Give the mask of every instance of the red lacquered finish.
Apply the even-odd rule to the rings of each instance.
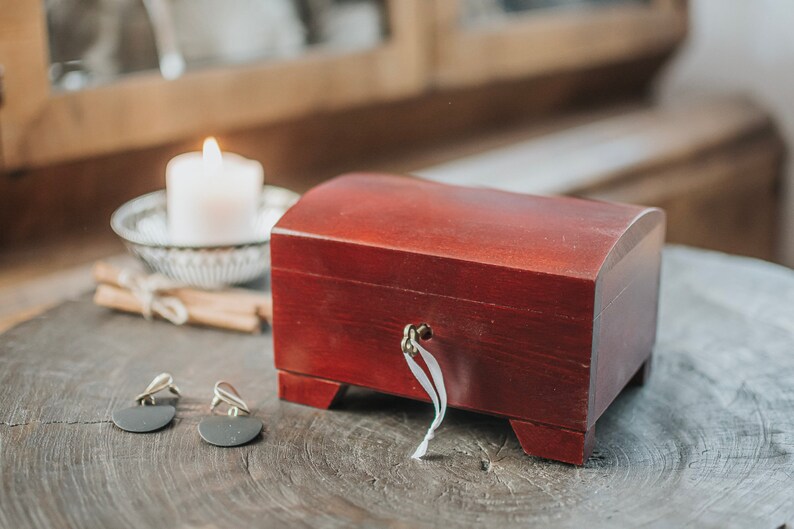
[[[432,183],[415,178],[386,175],[358,174],[339,177],[309,191],[274,227],[271,241],[274,345],[280,398],[326,409],[345,385],[350,384],[417,399],[429,400],[406,366],[399,346],[405,324],[427,322],[434,332],[427,346],[439,360],[445,376],[450,406],[508,417],[526,453],[582,465],[593,447],[595,421],[630,381],[641,382],[647,374],[656,326],[660,253],[664,237],[664,214],[661,210],[561,197],[539,197]]]

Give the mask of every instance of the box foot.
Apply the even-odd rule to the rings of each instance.
[[[640,386],[644,385],[648,382],[651,372],[652,357],[648,357],[648,359],[643,363],[635,374],[629,382],[627,386]]]
[[[595,442],[595,425],[585,432],[565,429],[552,426],[511,419],[510,423],[525,453],[531,455],[577,465],[583,465],[591,455]]]
[[[327,409],[333,405],[336,400],[342,396],[347,388],[347,385],[340,383],[308,376],[300,375],[284,371],[278,370],[278,392],[279,398],[288,401],[318,408]]]

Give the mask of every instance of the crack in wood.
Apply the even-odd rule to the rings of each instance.
[[[12,423],[4,422],[0,422],[0,426],[3,426],[11,428],[35,425],[83,425],[106,424],[112,424],[112,420],[94,420],[92,421],[35,421]]]

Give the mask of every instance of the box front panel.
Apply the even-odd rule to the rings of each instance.
[[[450,406],[479,411],[574,429],[586,429],[593,323],[567,318],[551,318],[549,314],[518,310],[444,296],[338,279],[275,268],[272,272],[274,319],[275,362],[277,369],[370,388],[384,392],[422,400],[429,400],[409,370],[399,346],[405,324],[425,322],[432,327],[434,336],[425,345],[437,358],[444,373]]]
[[[518,269],[439,257],[380,246],[368,246],[347,242],[311,237],[304,234],[287,235],[275,232],[272,238],[272,267],[353,281],[435,294],[441,296],[476,301],[486,300],[492,304],[515,309],[547,314],[551,317],[583,320],[591,324],[593,317],[594,280],[569,276],[564,271],[559,275],[541,274]]]

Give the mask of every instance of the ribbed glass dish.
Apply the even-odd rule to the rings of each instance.
[[[143,195],[126,203],[116,210],[111,218],[111,226],[115,233],[121,237],[129,251],[143,262],[150,270],[160,273],[186,285],[211,289],[253,281],[264,275],[269,268],[269,249],[270,231],[280,218],[299,198],[298,194],[283,188],[265,185],[260,200],[259,210],[256,221],[256,233],[262,234],[262,238],[251,242],[229,246],[197,247],[181,247],[170,244],[166,211],[166,192],[162,190]]]

